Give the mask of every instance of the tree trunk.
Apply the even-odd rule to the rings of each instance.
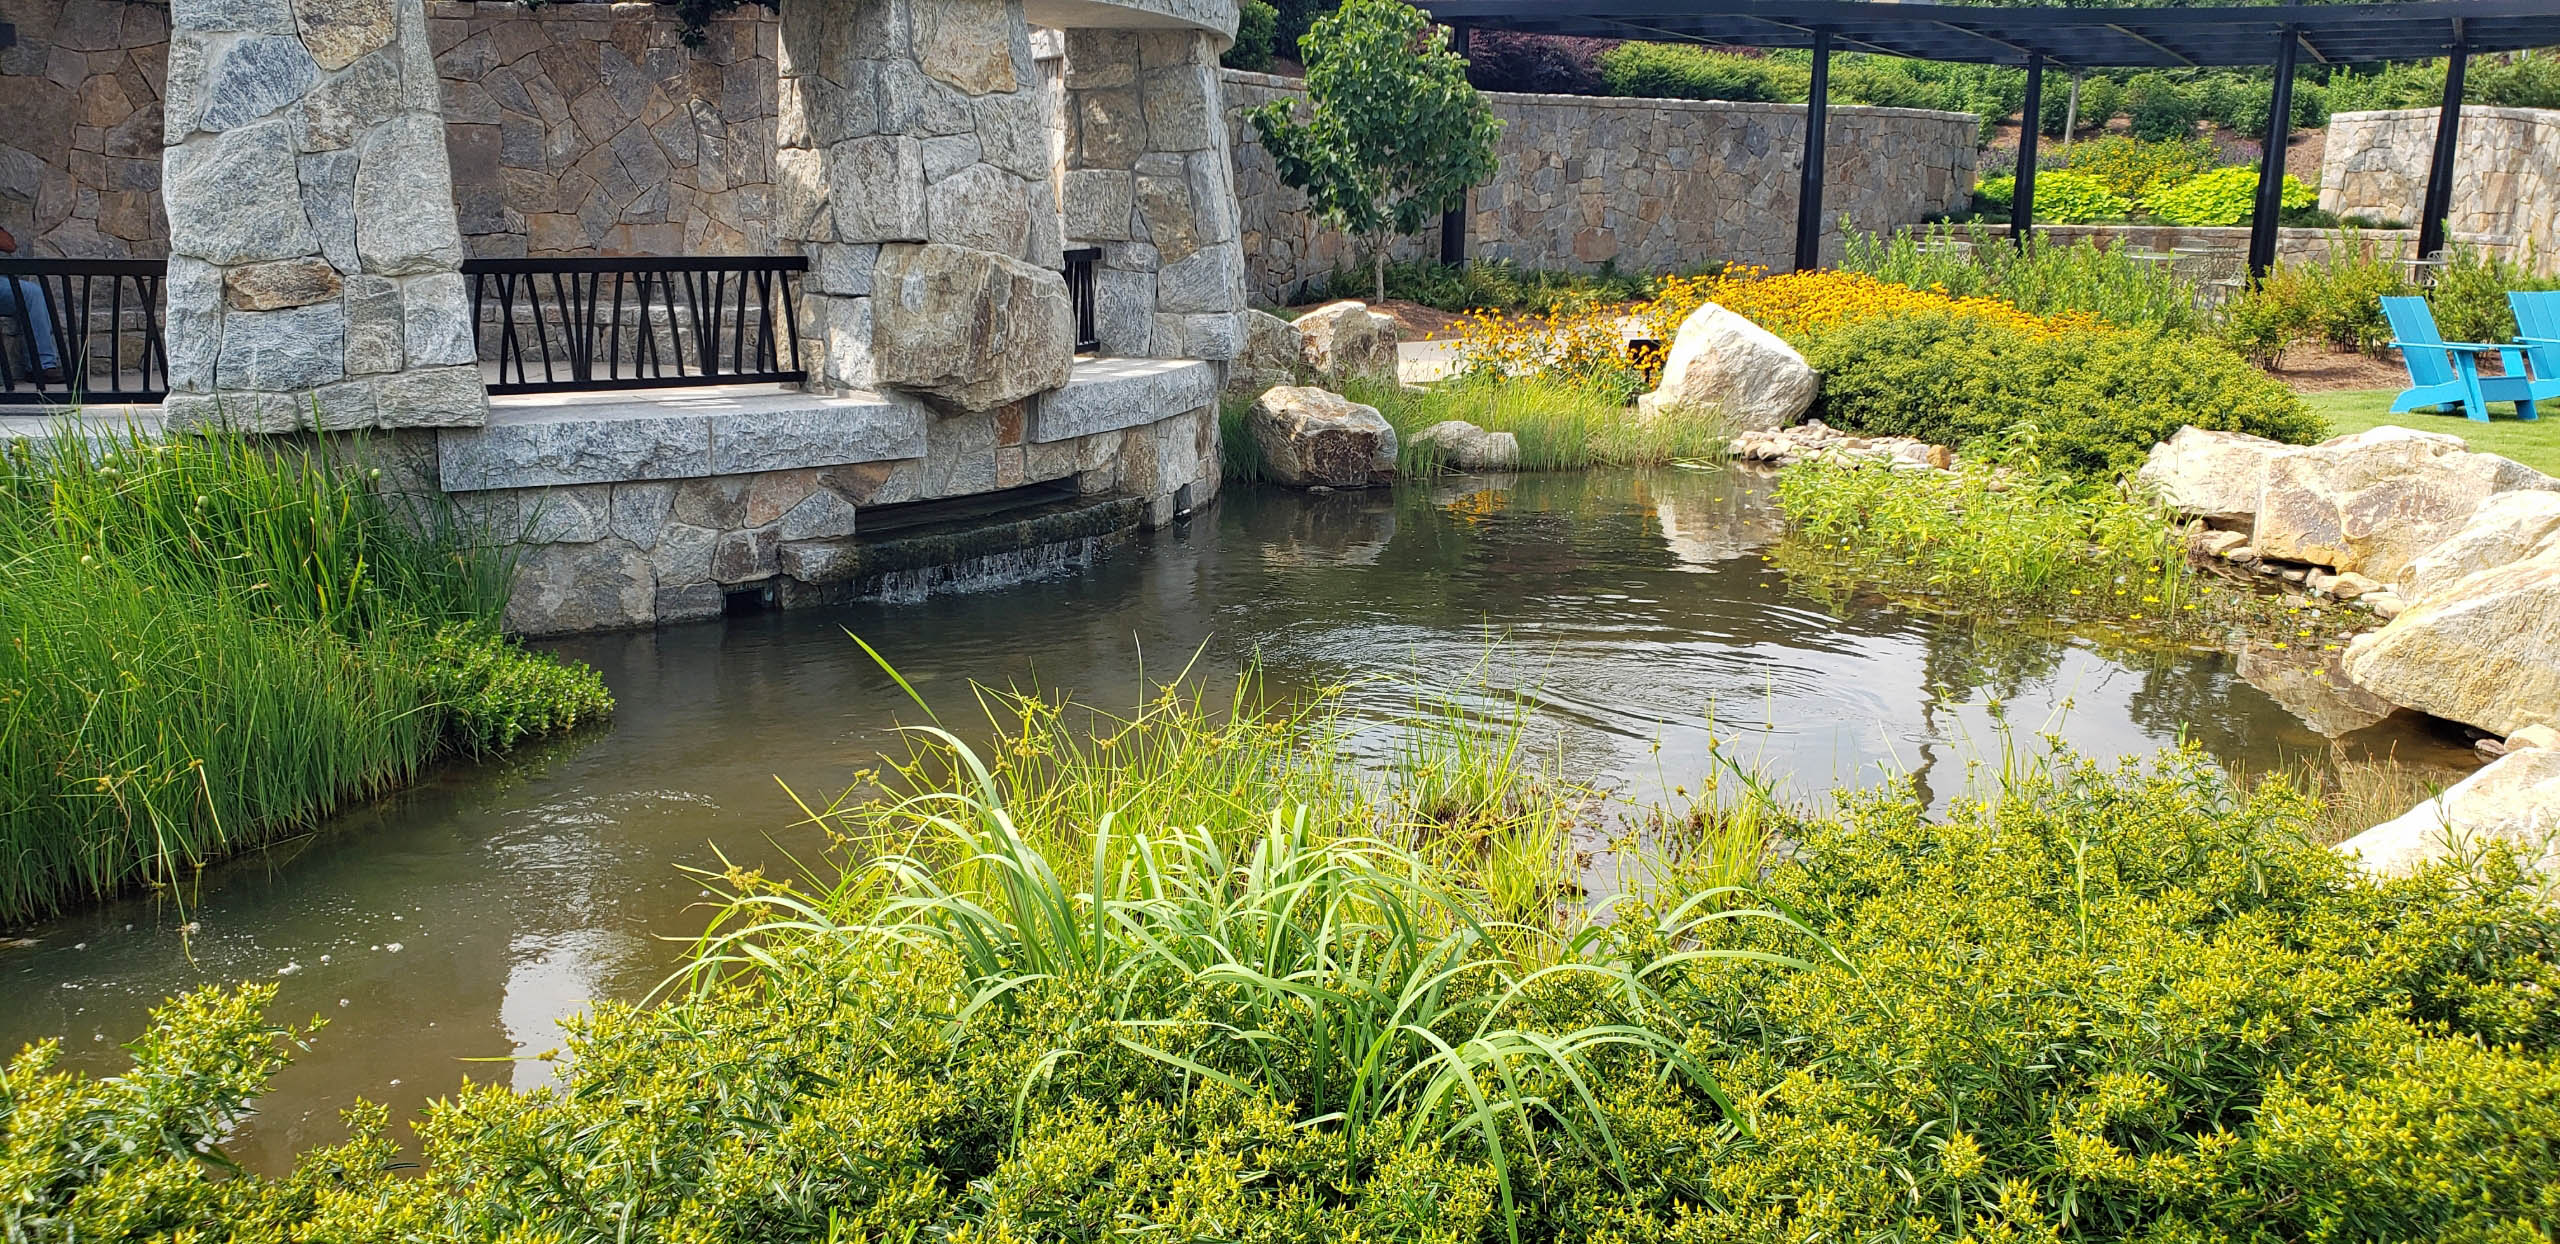
[[[1373,303],[1383,303],[1386,299],[1386,290],[1384,277],[1387,239],[1386,235],[1380,234],[1372,237],[1373,279]]]

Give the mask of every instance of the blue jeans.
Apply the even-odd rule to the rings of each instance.
[[[0,280],[0,314],[12,327],[23,328],[31,322],[34,339],[31,344],[39,370],[59,370],[61,365],[48,306],[38,284],[31,279],[19,278],[15,280]],[[22,305],[28,321],[22,324],[18,317]]]

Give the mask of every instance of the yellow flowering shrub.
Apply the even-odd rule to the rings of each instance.
[[[1735,267],[1713,276],[1666,278],[1653,300],[1623,306],[1539,315],[1476,312],[1453,326],[1462,370],[1545,377],[1634,389],[1649,386],[1663,350],[1675,337],[1682,321],[1707,302],[1719,304],[1796,343],[1843,324],[1886,316],[1937,313],[1989,322],[2035,335],[2103,329],[2102,322],[2082,311],[2038,316],[1992,296],[1953,296],[1940,289],[1915,289],[1862,273],[1820,270],[1771,275],[1759,267]],[[1629,342],[1657,342],[1652,348],[1630,347]]]

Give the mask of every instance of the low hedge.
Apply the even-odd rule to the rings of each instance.
[[[2047,465],[2089,478],[2118,475],[2138,467],[2151,447],[2185,425],[2249,433],[2291,443],[2311,443],[2327,436],[2327,427],[2292,392],[2217,342],[2182,335],[2119,331],[2033,332],[1973,317],[1920,313],[1881,318],[1816,333],[1800,344],[1809,362],[1825,376],[1819,410],[1829,423],[1878,435],[1907,435],[1960,447],[1990,438],[2028,437]]]

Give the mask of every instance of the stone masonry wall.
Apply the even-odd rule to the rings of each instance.
[[[170,392],[163,411],[172,427],[216,422],[262,432],[479,424],[488,414],[476,361],[439,106],[441,93],[428,48],[423,0],[175,0],[164,115],[163,191],[172,231],[165,298]]]
[[[1096,276],[1096,333],[1103,355],[1229,360],[1242,346],[1238,313],[1245,305],[1245,276],[1233,158],[1219,100],[1218,37],[1202,31],[1127,31],[1079,29],[1065,31],[1063,214],[1068,243],[1102,249]]]
[[[439,72],[461,231],[473,257],[772,254],[771,210],[776,106],[776,23],[771,13],[753,7],[710,21],[701,48],[684,47],[681,23],[665,5],[645,3],[553,3],[529,9],[511,0],[430,0],[429,33]]]
[[[2451,238],[2518,255],[2530,251],[2539,270],[2560,273],[2560,110],[2466,107],[2461,111],[2448,228]],[[2331,120],[2320,177],[2322,209],[2342,215],[2354,214],[2418,224],[2437,129],[2438,109],[2335,113]]]
[[[1537,268],[1594,268],[1607,261],[1635,271],[1686,270],[1722,260],[1785,267],[1792,259],[1803,107],[1790,105],[1488,93],[1495,114],[1507,124],[1497,146],[1499,168],[1492,181],[1475,189],[1469,220],[1469,254]],[[1838,220],[1844,214],[1861,230],[1887,229],[1961,206],[1969,196],[1974,174],[1976,123],[1971,114],[1844,106],[1831,108],[1825,186],[1825,258],[1836,255]],[[1314,222],[1300,193],[1283,187],[1244,112],[1272,100],[1305,98],[1295,80],[1229,70],[1224,74],[1250,284],[1257,299],[1292,302],[1305,282],[1360,260],[1351,240]],[[1396,259],[1439,254],[1436,229],[1393,248]]]
[[[0,227],[20,238],[22,253],[90,258],[158,257],[166,252],[167,225],[160,203],[161,96],[169,26],[167,6],[127,0],[0,0],[0,22],[16,27],[17,43],[0,52]]]

